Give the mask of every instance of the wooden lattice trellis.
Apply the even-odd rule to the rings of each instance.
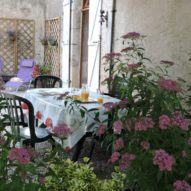
[[[46,65],[51,65],[52,70],[51,72],[53,75],[60,76],[60,27],[61,29],[60,25],[61,23],[60,18],[52,18],[54,19],[46,20],[45,23],[45,35],[48,39],[50,37],[57,41],[57,42],[56,46],[50,46],[52,45],[45,46],[45,54],[44,52],[45,57],[44,60]]]
[[[34,41],[35,35],[35,22],[32,20],[17,19],[5,18],[0,18],[0,57],[3,61],[3,73],[6,74],[12,74],[17,73],[17,67],[21,59],[26,58],[34,58],[35,50],[35,45]],[[8,31],[12,31],[16,34],[16,38],[13,40],[11,40],[8,34]]]

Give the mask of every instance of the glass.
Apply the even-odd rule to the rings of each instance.
[[[89,99],[89,90],[87,86],[88,85],[84,85],[82,88],[80,96],[82,101],[88,101]]]
[[[103,98],[101,93],[99,89],[97,91],[98,98],[97,96],[97,102],[101,104],[103,103]]]

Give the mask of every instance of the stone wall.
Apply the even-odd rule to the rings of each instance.
[[[44,7],[45,0],[0,0],[0,17],[11,18],[26,19],[30,19],[35,20],[35,58],[40,64],[43,60],[43,47],[40,42],[39,37],[44,34],[44,27],[45,11]]]
[[[154,64],[158,63],[161,59],[171,60],[176,63],[171,73],[172,76],[179,76],[191,82],[190,74],[191,72],[191,63],[188,61],[191,50],[190,36],[191,32],[191,16],[190,12],[191,8],[191,0],[125,0],[121,0],[116,2],[116,15],[114,35],[115,42],[114,43],[114,50],[120,50],[121,43],[117,39],[124,34],[134,31],[139,32],[147,36],[145,40],[145,47],[147,51],[147,56],[152,60]],[[110,27],[103,26],[103,38],[109,42],[109,38],[108,35],[110,31]],[[104,41],[102,51],[102,55],[109,51],[109,46]],[[111,13],[111,0],[109,0],[110,3],[104,4],[103,9],[107,10]],[[104,74],[103,69],[102,71],[102,77]]]

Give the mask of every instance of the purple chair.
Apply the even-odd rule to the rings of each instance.
[[[11,78],[8,82],[5,83],[4,87],[7,89],[11,88],[12,89],[19,90],[20,88],[24,88],[29,87],[30,84],[33,78],[32,79],[32,74],[33,68],[35,64],[35,61],[32,59],[24,59],[20,61],[19,68],[18,72],[16,77]]]

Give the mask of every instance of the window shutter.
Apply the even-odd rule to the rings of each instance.
[[[98,89],[99,85],[99,65],[100,47],[99,49],[100,43],[100,24],[99,22],[100,18],[101,0],[90,0],[89,8],[89,31],[88,50],[88,84],[90,87],[90,88],[95,90]]]

